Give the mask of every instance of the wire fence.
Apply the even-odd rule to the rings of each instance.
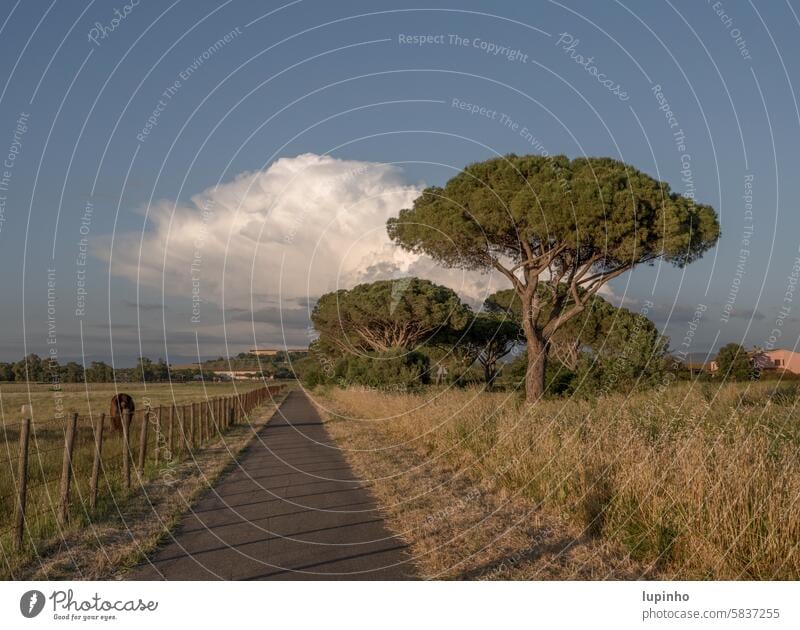
[[[142,484],[155,473],[189,457],[207,443],[243,421],[252,410],[269,401],[283,389],[283,385],[274,385],[232,395],[206,399],[200,401],[124,411],[121,416],[81,416],[75,411],[56,428],[50,420],[34,423],[29,417],[5,426],[0,441],[4,457],[0,462],[0,543],[6,554],[5,544],[10,542],[16,552],[60,531],[74,517],[99,514],[135,490],[133,481]]]

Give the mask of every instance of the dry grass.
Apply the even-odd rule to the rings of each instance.
[[[330,428],[363,475],[371,480],[393,528],[408,540],[426,575],[433,577],[619,578],[650,577],[681,579],[797,579],[800,575],[800,422],[796,391],[772,384],[721,387],[684,384],[626,397],[606,397],[595,401],[549,400],[527,408],[512,394],[429,390],[422,394],[388,394],[359,390],[326,390],[317,399],[330,418]]]
[[[238,425],[214,439],[188,459],[178,460],[143,482],[130,497],[120,494],[109,500],[113,504],[103,513],[84,520],[79,528],[74,522],[36,545],[34,557],[17,560],[16,565],[0,570],[0,576],[29,580],[58,579],[111,579],[138,562],[155,549],[201,492],[211,486],[271,416],[285,392],[273,401],[250,413],[249,422]]]

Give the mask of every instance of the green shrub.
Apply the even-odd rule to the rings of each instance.
[[[320,358],[322,358],[315,353],[292,363],[295,374],[305,387],[312,388],[332,382],[333,373],[332,364],[330,369],[326,371],[325,366]]]
[[[429,358],[422,353],[397,349],[381,353],[375,352],[362,355],[350,355],[340,358],[336,364],[335,373],[337,383],[343,386],[357,385],[376,389],[401,391],[415,388],[430,381],[429,366]]]

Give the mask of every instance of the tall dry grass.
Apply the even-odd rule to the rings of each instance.
[[[586,537],[602,537],[620,545],[635,559],[651,566],[657,575],[678,579],[797,579],[800,575],[800,417],[797,391],[778,385],[716,386],[692,383],[629,396],[611,396],[593,400],[549,400],[527,407],[514,395],[467,390],[405,394],[329,389],[319,399],[335,415],[362,419],[397,443],[415,447],[421,456],[461,470],[466,469],[475,481],[489,482],[498,492],[513,493],[555,509],[579,526]]]

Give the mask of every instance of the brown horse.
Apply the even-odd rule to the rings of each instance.
[[[130,412],[130,418],[132,418],[135,408],[134,400],[129,394],[121,393],[111,397],[110,416],[111,427],[116,431],[122,431],[122,422],[127,412]]]

